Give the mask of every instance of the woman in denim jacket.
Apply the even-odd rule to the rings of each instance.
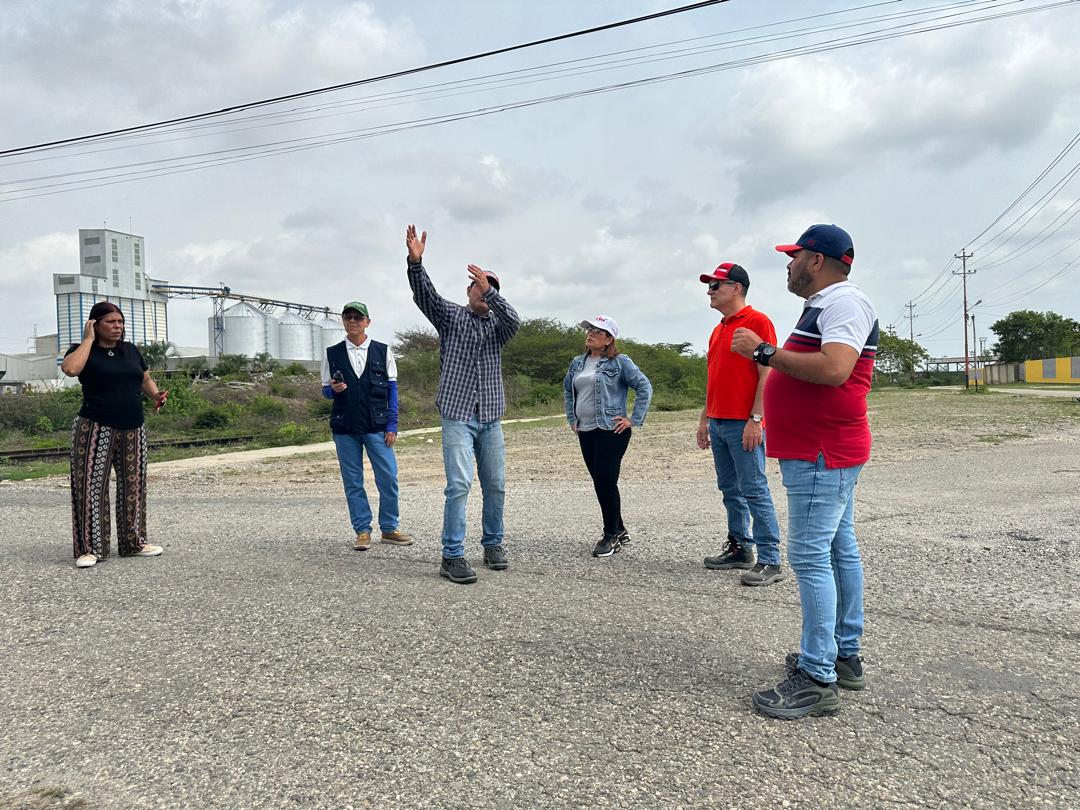
[[[621,502],[618,484],[622,458],[631,439],[631,427],[643,425],[652,393],[651,382],[628,357],[619,353],[615,343],[620,330],[615,320],[603,315],[579,323],[586,330],[585,353],[573,359],[564,380],[565,413],[569,424],[578,437],[583,457],[592,479],[603,517],[603,536],[592,551],[593,557],[608,557],[630,542],[621,514]],[[632,415],[627,419],[627,401],[629,388],[634,388],[636,396]]]

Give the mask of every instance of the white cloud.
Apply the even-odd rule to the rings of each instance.
[[[730,106],[737,112],[738,127],[711,127],[697,139],[728,163],[738,184],[737,203],[754,207],[820,182],[833,182],[864,174],[875,165],[891,159],[937,171],[955,171],[987,152],[1009,150],[1038,136],[1060,109],[1076,96],[1077,86],[1069,77],[1080,71],[1080,57],[1070,37],[1038,34],[1023,26],[988,30],[980,40],[981,56],[957,63],[954,40],[942,38],[909,42],[905,51],[874,61],[853,61],[845,56],[820,56],[770,64],[746,76]]]

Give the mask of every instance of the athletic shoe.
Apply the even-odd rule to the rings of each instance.
[[[358,532],[353,546],[354,550],[363,551],[369,550],[371,542],[371,533],[367,531],[363,532]]]
[[[77,558],[74,565],[78,568],[86,568],[94,566],[97,563],[98,559],[96,555],[92,553],[87,553]]]
[[[443,558],[441,564],[439,572],[440,576],[446,578],[456,584],[469,584],[477,582],[477,575],[475,571],[463,557],[456,558]]]
[[[767,716],[782,719],[798,719],[803,717],[825,715],[837,712],[841,708],[837,685],[833,683],[822,686],[817,683],[801,670],[797,671],[771,689],[755,693],[752,699],[755,708]]]
[[[857,654],[846,658],[838,657],[835,662],[835,668],[838,686],[850,690],[857,691],[865,688],[865,680],[863,667],[861,659]],[[795,672],[798,667],[799,653],[794,652],[787,655],[785,661],[785,668],[789,676]]]
[[[398,529],[392,529],[394,530],[381,532],[381,542],[393,545],[402,546],[407,546],[412,544],[413,540],[411,536],[402,532]]]
[[[740,580],[743,585],[752,586],[768,586],[784,579],[784,574],[780,565],[772,565],[759,562],[750,570],[740,576]]]
[[[483,547],[483,565],[492,570],[506,570],[509,566],[508,560],[503,544]]]
[[[164,549],[160,546],[148,544],[145,544],[140,547],[134,556],[147,557],[152,557],[161,555]]]
[[[617,534],[618,541],[621,546],[628,546],[631,542],[631,538],[626,529],[622,527]]]
[[[752,546],[742,544],[733,535],[729,535],[722,551],[719,555],[704,558],[704,566],[711,570],[747,569],[752,569],[755,562],[755,554]]]
[[[620,546],[618,535],[608,534],[604,534],[600,541],[597,542],[592,552],[592,556],[599,558],[612,556],[618,550]]]

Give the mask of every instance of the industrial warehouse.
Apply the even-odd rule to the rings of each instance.
[[[128,340],[137,344],[170,343],[168,306],[169,298],[210,299],[213,310],[207,321],[207,347],[175,347],[169,359],[170,366],[186,360],[204,359],[212,367],[222,355],[269,356],[277,361],[301,363],[315,370],[325,349],[346,337],[339,317],[329,308],[233,292],[228,286],[206,287],[175,285],[148,275],[146,242],[143,236],[103,229],[79,229],[79,272],[53,275],[57,332],[28,338],[27,353],[0,354],[0,393],[11,393],[27,388],[47,389],[77,384],[77,380],[63,376],[58,366],[68,346],[79,343],[90,309],[99,301],[115,302],[125,314]]]

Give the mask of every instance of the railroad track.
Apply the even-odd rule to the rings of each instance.
[[[191,447],[235,444],[254,440],[257,436],[251,435],[241,435],[212,438],[176,439],[155,440],[148,443],[150,450],[172,447]],[[0,462],[24,462],[66,458],[70,455],[70,447],[56,447],[54,448],[0,451]]]

